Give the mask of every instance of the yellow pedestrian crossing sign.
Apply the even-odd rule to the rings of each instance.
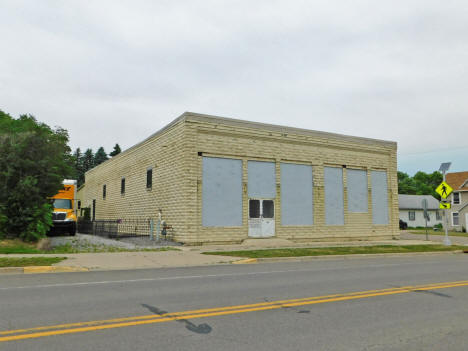
[[[436,189],[435,191],[442,197],[440,198],[446,199],[452,192],[453,190],[444,180]]]
[[[440,202],[439,207],[441,209],[449,209],[451,208],[451,204],[447,202]]]

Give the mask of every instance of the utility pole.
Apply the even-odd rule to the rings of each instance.
[[[451,246],[451,241],[448,235],[448,209],[446,208],[444,209],[445,225],[445,235],[443,243],[447,246]],[[439,170],[442,173],[443,177],[443,182],[445,182],[446,178],[446,173],[450,167],[451,166],[451,162],[445,162],[447,163],[442,163]]]

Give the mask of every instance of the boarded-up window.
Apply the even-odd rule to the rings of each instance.
[[[275,163],[271,162],[252,161],[248,161],[248,196],[251,198],[276,198],[276,188]]]
[[[242,161],[238,160],[222,158],[203,157],[202,201],[202,222],[203,226],[242,226]]]
[[[384,171],[372,171],[371,174],[372,200],[372,210],[373,224],[380,224],[384,225],[389,223],[388,206],[387,181],[387,173]]]
[[[121,181],[121,194],[125,194],[125,178],[122,178]]]
[[[313,225],[313,183],[312,166],[297,164],[281,163],[281,221],[282,225]]]
[[[148,168],[147,170],[146,177],[146,187],[147,189],[151,189],[152,187],[152,177],[153,175],[152,168]]]
[[[348,212],[368,212],[368,191],[367,176],[367,172],[364,170],[347,169],[347,178]]]
[[[328,167],[324,167],[325,200],[325,217],[327,225],[344,225],[344,216],[343,183],[343,177],[342,168]]]

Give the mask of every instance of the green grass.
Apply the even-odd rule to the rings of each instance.
[[[467,249],[468,247],[460,246],[452,246],[448,247],[443,245],[403,245],[399,246],[387,245],[379,245],[375,246],[345,247],[308,248],[295,248],[273,249],[252,250],[238,251],[227,251],[203,252],[203,254],[212,255],[234,256],[238,257],[259,258],[286,257],[294,257],[332,255],[374,254],[387,253],[403,253],[426,252],[436,252],[451,251]]]
[[[16,239],[14,240],[1,240],[0,243],[0,254],[36,254],[41,253],[41,251],[36,249],[34,244],[30,243],[26,243],[20,240]]]
[[[449,231],[448,234],[449,236],[468,237],[468,233],[461,232]],[[411,229],[407,231],[412,234],[416,234],[425,235],[426,233],[425,229]],[[428,229],[428,235],[439,235],[444,236],[445,234],[444,228],[439,231],[434,231],[430,229]]]
[[[18,258],[4,258],[0,257],[0,267],[15,267],[38,266],[50,266],[53,264],[60,262],[67,257],[40,257]]]

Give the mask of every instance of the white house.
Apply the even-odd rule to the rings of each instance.
[[[451,208],[449,211],[449,230],[468,232],[468,171],[463,172],[446,173],[446,181],[453,189],[453,193],[450,194],[447,200],[451,203]]]
[[[431,195],[405,195],[399,194],[399,218],[408,224],[408,227],[424,227],[426,224],[424,216],[423,204],[423,200],[427,199],[427,207],[429,218],[427,222],[428,227],[433,227],[433,226],[443,222],[443,211],[439,209],[439,201]]]

